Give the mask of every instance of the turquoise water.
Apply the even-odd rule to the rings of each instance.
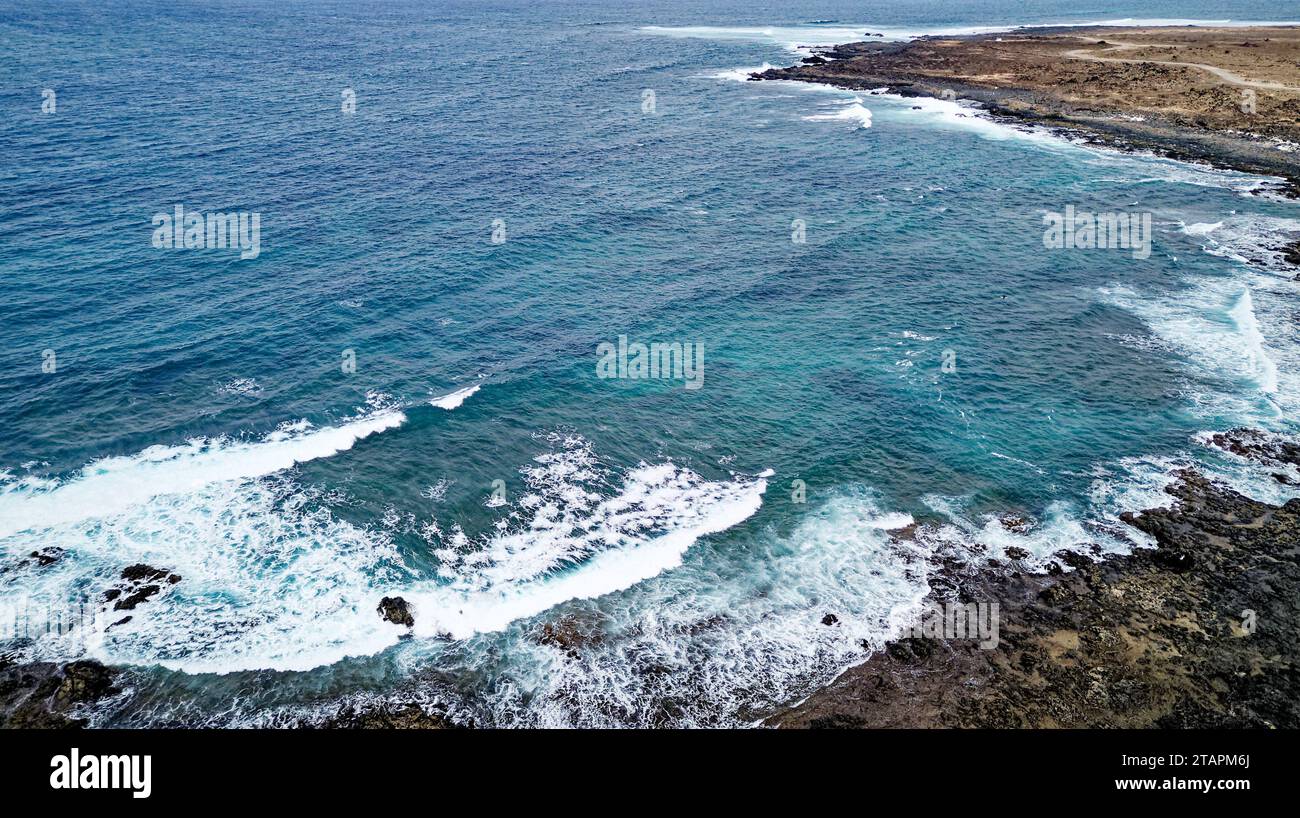
[[[714,3],[227,4],[213,8],[108,2],[66,7],[0,6],[5,317],[0,356],[0,589],[11,648],[37,659],[88,655],[132,668],[130,692],[93,715],[100,725],[267,724],[315,717],[345,703],[416,698],[483,725],[741,725],[806,693],[880,644],[925,595],[935,556],[998,557],[1012,544],[1043,560],[1063,546],[1115,553],[1144,543],[1116,515],[1157,503],[1169,469],[1192,460],[1244,490],[1277,500],[1285,487],[1198,443],[1197,434],[1244,423],[1292,434],[1297,400],[1294,283],[1266,249],[1300,230],[1295,204],[1270,195],[1268,179],[1093,148],[987,121],[962,106],[743,79],[746,69],[797,62],[799,45],[942,29],[1126,18],[1285,20],[1272,3],[1103,5],[1084,13],[1048,3],[1029,15],[1016,4],[806,4],[797,10]],[[1043,213],[1077,210],[1151,214],[1151,253],[1045,249]],[[260,251],[154,248],[154,217],[180,204],[197,211],[259,213]],[[598,346],[620,338],[703,347],[700,378],[602,379]],[[100,601],[124,567],[142,561],[183,575],[121,623]],[[414,638],[376,615],[378,599],[398,594],[415,605]],[[46,634],[42,621],[76,611],[99,625]],[[915,543],[885,534],[914,520],[935,524]],[[557,625],[585,634],[570,650],[545,637]],[[1033,529],[1013,535],[996,519],[1028,514]],[[27,556],[50,546],[63,551],[49,566]],[[57,92],[57,110],[42,114],[42,89]]]

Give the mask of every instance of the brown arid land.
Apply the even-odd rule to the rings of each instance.
[[[1074,131],[1092,141],[1285,178],[1292,196],[1300,189],[1300,27],[1093,27],[1025,29],[999,34],[921,38],[903,43],[861,42],[820,49],[800,65],[753,74],[752,79],[808,81],[861,90],[885,88],[896,94],[975,100],[994,115]]]

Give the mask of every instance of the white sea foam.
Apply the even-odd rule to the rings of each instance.
[[[25,530],[37,530],[115,514],[161,495],[178,495],[193,492],[215,483],[245,480],[265,476],[301,463],[333,455],[351,448],[357,441],[402,424],[407,417],[399,410],[379,411],[336,426],[311,429],[296,426],[276,431],[257,441],[242,441],[225,438],[195,438],[182,445],[155,445],[133,455],[105,457],[91,463],[66,480],[34,490],[19,486],[6,486],[0,496],[0,538]]]
[[[1224,222],[1220,221],[1213,223],[1196,223],[1184,226],[1182,230],[1185,234],[1195,236],[1206,236],[1223,226]]]
[[[1043,520],[1032,522],[1026,530],[1010,530],[997,515],[987,514],[975,519],[966,508],[970,499],[930,495],[922,499],[933,510],[949,520],[949,524],[939,528],[933,535],[955,550],[971,556],[1008,560],[1007,549],[1013,546],[1028,552],[1031,564],[1044,565],[1053,554],[1068,549],[1087,551],[1098,538],[1095,531],[1085,527],[1078,510],[1069,502],[1057,501],[1047,507]],[[1119,552],[1131,547],[1132,543],[1106,537],[1106,551]]]
[[[1300,238],[1300,219],[1253,214],[1231,215],[1215,223],[1195,223],[1181,227],[1183,234],[1204,240],[1200,246],[1207,253],[1232,260],[1259,269],[1278,273],[1291,279],[1294,269],[1285,262],[1283,250],[1285,245]]]
[[[772,69],[774,66],[769,63],[765,62],[760,66],[739,67],[737,68],[727,69],[712,73],[703,75],[704,78],[717,80],[747,82],[752,74],[759,73]]]
[[[647,34],[671,37],[761,43],[775,45],[796,52],[815,47],[823,47],[867,39],[872,30],[866,27],[821,26],[817,25],[798,25],[793,26],[738,27],[690,26],[669,27],[661,26],[646,26],[638,30]]]
[[[0,555],[10,570],[0,572],[0,601],[9,606],[37,602],[63,610],[77,599],[97,615],[100,630],[84,629],[73,638],[42,638],[34,649],[38,655],[64,659],[84,654],[115,663],[161,664],[194,672],[220,672],[249,668],[304,669],[379,650],[396,640],[394,630],[375,615],[373,582],[403,574],[397,554],[387,536],[340,521],[317,503],[315,495],[296,486],[283,471],[295,465],[347,451],[359,440],[403,424],[403,411],[379,409],[334,427],[314,428],[306,420],[288,424],[259,440],[197,439],[180,446],[153,446],[137,454],[99,459],[65,480],[34,488],[21,482],[7,485],[0,497]],[[103,606],[101,593],[120,582],[121,569],[136,562],[159,566],[182,577],[177,584],[162,583],[159,594],[127,612]],[[58,560],[35,571],[20,558],[53,544],[64,551]]]
[[[876,515],[874,514],[864,521],[864,525],[886,531],[894,531],[907,528],[915,524],[914,518],[909,514],[901,512],[883,512]]]
[[[11,530],[0,539],[0,554],[12,569],[0,573],[0,601],[86,599],[93,611],[125,566],[139,562],[163,567],[183,578],[129,612],[100,608],[100,626],[113,625],[87,645],[64,639],[42,640],[37,653],[53,659],[86,654],[115,663],[159,664],[193,673],[257,669],[304,670],[389,648],[406,631],[381,619],[374,608],[382,595],[402,595],[416,608],[416,635],[462,638],[500,629],[560,603],[612,594],[681,565],[684,554],[701,537],[735,526],[759,510],[766,485],[764,476],[711,482],[671,463],[641,464],[616,482],[582,438],[570,437],[522,470],[528,489],[488,537],[472,543],[458,528],[442,539],[443,582],[417,578],[403,562],[384,526],[362,527],[336,518],[317,492],[302,489],[288,474],[272,474],[276,465],[299,462],[304,451],[320,458],[345,449],[338,436],[318,437],[329,430],[282,431],[258,443],[210,442],[191,450],[152,449],[107,472],[125,485],[118,502]],[[401,422],[400,412],[342,425],[358,438]],[[21,558],[54,542],[67,552],[56,562],[37,570]],[[134,481],[158,476],[146,467],[168,463],[166,491],[135,492]],[[212,464],[214,449],[241,465]],[[6,500],[29,491],[10,480]],[[279,449],[293,442],[292,458]]]
[[[948,100],[931,97],[904,97],[879,88],[870,92],[871,99],[881,101],[875,108],[876,119],[883,124],[903,126],[918,124],[943,130],[965,131],[991,141],[1018,140],[1039,148],[1068,156],[1072,159],[1111,174],[1093,179],[1092,183],[1161,184],[1174,183],[1231,190],[1247,198],[1284,184],[1282,178],[1241,172],[1163,157],[1147,151],[1131,151],[1087,143],[1084,138],[1049,128],[995,117],[977,102],[969,100]],[[777,81],[790,85],[804,85],[850,93],[831,85]]]
[[[759,531],[739,549],[710,551],[637,587],[636,596],[603,597],[600,602],[565,606],[565,610],[595,622],[599,633],[576,656],[537,640],[535,634],[517,633],[509,649],[534,671],[510,670],[490,694],[480,715],[485,723],[551,726],[738,726],[750,722],[754,712],[795,698],[865,657],[910,620],[929,590],[930,562],[925,544],[896,539],[886,532],[907,517],[882,511],[877,501],[865,491],[844,489],[804,516],[792,532]]]
[[[948,130],[963,130],[992,141],[1015,140],[1029,141],[1041,146],[1059,150],[1077,150],[1075,143],[1057,136],[1045,128],[1034,127],[993,119],[975,102],[964,100],[950,100],[928,97],[907,98],[886,92],[873,93],[873,98],[891,101],[890,108],[881,110],[882,120],[904,124],[918,124]]]
[[[1265,341],[1255,315],[1250,289],[1245,287],[1235,305],[1229,312],[1242,338],[1246,351],[1247,373],[1258,385],[1262,392],[1272,394],[1278,392],[1278,371],[1267,350]]]
[[[1204,446],[1212,448],[1219,456],[1218,461],[1201,467],[1201,470],[1240,493],[1257,500],[1279,506],[1300,495],[1300,467],[1282,463],[1260,463],[1215,446],[1213,439],[1214,432],[1206,431],[1196,436],[1197,442]],[[1279,474],[1293,481],[1290,486],[1275,478]]]
[[[183,578],[131,612],[103,611],[107,625],[130,614],[131,621],[109,628],[89,655],[113,663],[157,664],[194,673],[264,668],[303,670],[382,650],[397,641],[400,631],[377,616],[374,585],[403,575],[399,556],[387,535],[340,521],[290,482],[270,478],[252,482],[215,484],[189,494],[161,496],[112,517],[57,529],[58,540],[70,549],[68,557],[38,573],[34,581],[42,597],[71,599],[75,588],[88,580],[94,596],[114,582],[121,567],[137,562],[164,566]]]
[[[447,410],[454,410],[464,403],[465,400],[480,390],[482,384],[475,384],[431,400],[430,405]]]
[[[248,397],[254,397],[259,396],[262,392],[262,386],[253,378],[236,378],[218,387],[219,393],[238,395]]]
[[[1051,150],[1075,152],[1084,157],[1098,153],[1099,149],[1084,146],[1076,140],[1062,137],[1047,128],[1022,124],[993,118],[978,103],[967,100],[948,100],[930,97],[906,97],[892,93],[886,88],[876,89],[866,92],[873,102],[880,104],[870,111],[865,108],[866,100],[854,92],[828,84],[786,80],[764,81],[763,86],[848,95],[837,103],[849,106],[850,111],[804,116],[805,120],[853,119],[865,113],[868,123],[875,119],[897,125],[919,125],[948,130],[968,132],[992,141],[1017,140],[1026,141]],[[747,79],[752,69],[736,69],[715,75],[720,79]],[[851,109],[855,104],[862,110]]]
[[[1037,519],[1029,517],[1009,520],[992,513],[974,514],[970,508],[972,497],[924,496],[923,501],[949,522],[935,530],[921,532],[924,538],[932,538],[937,545],[968,560],[994,559],[1010,561],[1009,549],[1014,548],[1028,556],[1017,555],[1017,562],[1029,569],[1042,572],[1061,551],[1070,550],[1094,557],[1127,553],[1136,547],[1155,547],[1154,539],[1121,520],[1122,513],[1169,507],[1173,498],[1165,492],[1176,471],[1192,464],[1187,456],[1133,457],[1092,468],[1090,489],[1081,501],[1056,500],[1048,504]]]
[[[840,102],[838,109],[828,113],[815,114],[802,117],[806,121],[847,121],[855,124],[857,128],[866,129],[872,126],[872,112],[865,107],[861,98],[856,97],[852,99]]]
[[[1233,279],[1202,277],[1190,281],[1188,287],[1174,294],[1144,295],[1121,285],[1100,288],[1102,299],[1141,318],[1157,335],[1189,359],[1189,376],[1219,383],[1189,388],[1187,397],[1193,401],[1193,408],[1211,417],[1234,417],[1243,424],[1264,423],[1274,420],[1285,407],[1294,406],[1300,387],[1292,374],[1283,380],[1276,360],[1282,353],[1269,343],[1259,321],[1249,285]]]
[[[552,441],[559,445],[522,471],[529,490],[496,534],[468,549],[464,540],[446,544],[435,553],[444,561],[444,575],[455,578],[451,585],[408,589],[403,594],[418,607],[416,634],[464,639],[474,634],[501,630],[517,619],[530,617],[567,600],[588,599],[619,591],[680,565],[684,554],[701,536],[726,530],[744,521],[759,509],[767,483],[765,478],[738,478],[728,481],[708,481],[670,462],[641,465],[627,473],[615,493],[604,491],[608,476],[584,438],[569,436]]]

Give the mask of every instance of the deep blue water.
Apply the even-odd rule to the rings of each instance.
[[[1116,515],[1157,502],[1168,469],[1193,459],[1242,488],[1276,500],[1282,488],[1195,442],[1197,433],[1243,424],[1295,432],[1297,335],[1289,274],[1241,259],[1300,228],[1294,204],[1264,194],[1266,179],[1089,148],[982,120],[962,108],[779,83],[743,83],[738,68],[797,61],[792,45],[839,41],[844,29],[905,35],[934,29],[1127,18],[1287,20],[1275,3],[1042,3],[1030,14],[1018,3],[509,3],[406,3],[0,4],[0,227],[5,304],[0,360],[0,590],[12,648],[40,658],[88,654],[133,668],[131,693],[94,716],[102,724],[275,723],[372,697],[418,698],[487,724],[734,724],[801,696],[879,643],[926,592],[927,557],[945,550],[998,558],[1012,544],[1043,559],[1062,546],[1118,552],[1142,543]],[[1042,214],[1065,209],[1151,213],[1152,252],[1045,250]],[[154,248],[152,218],[175,208],[260,214],[260,251]],[[619,340],[703,345],[700,381],[600,379],[597,345]],[[131,614],[102,610],[99,629],[36,635],[25,624],[88,605],[94,614],[123,567],[143,561],[184,577]],[[380,597],[400,594],[416,606],[415,638],[375,614]],[[936,525],[916,544],[886,535],[910,518]],[[546,627],[584,632],[573,651],[548,642]],[[996,522],[1004,514],[1030,515],[1034,529],[1014,536]],[[60,559],[42,567],[27,555],[53,546]],[[453,409],[430,402],[478,386]],[[57,110],[41,112],[45,88],[56,91]]]

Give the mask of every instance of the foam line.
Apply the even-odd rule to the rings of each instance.
[[[107,457],[91,462],[73,477],[49,487],[33,490],[24,485],[13,486],[0,495],[0,538],[29,529],[47,528],[92,518],[109,516],[162,495],[186,494],[219,482],[248,480],[269,475],[301,463],[330,456],[351,448],[360,439],[400,426],[407,419],[402,411],[390,410],[373,413],[338,426],[307,430],[302,423],[289,430],[277,431],[256,442],[235,441],[225,438],[197,438],[176,446],[155,445],[133,455]]]

